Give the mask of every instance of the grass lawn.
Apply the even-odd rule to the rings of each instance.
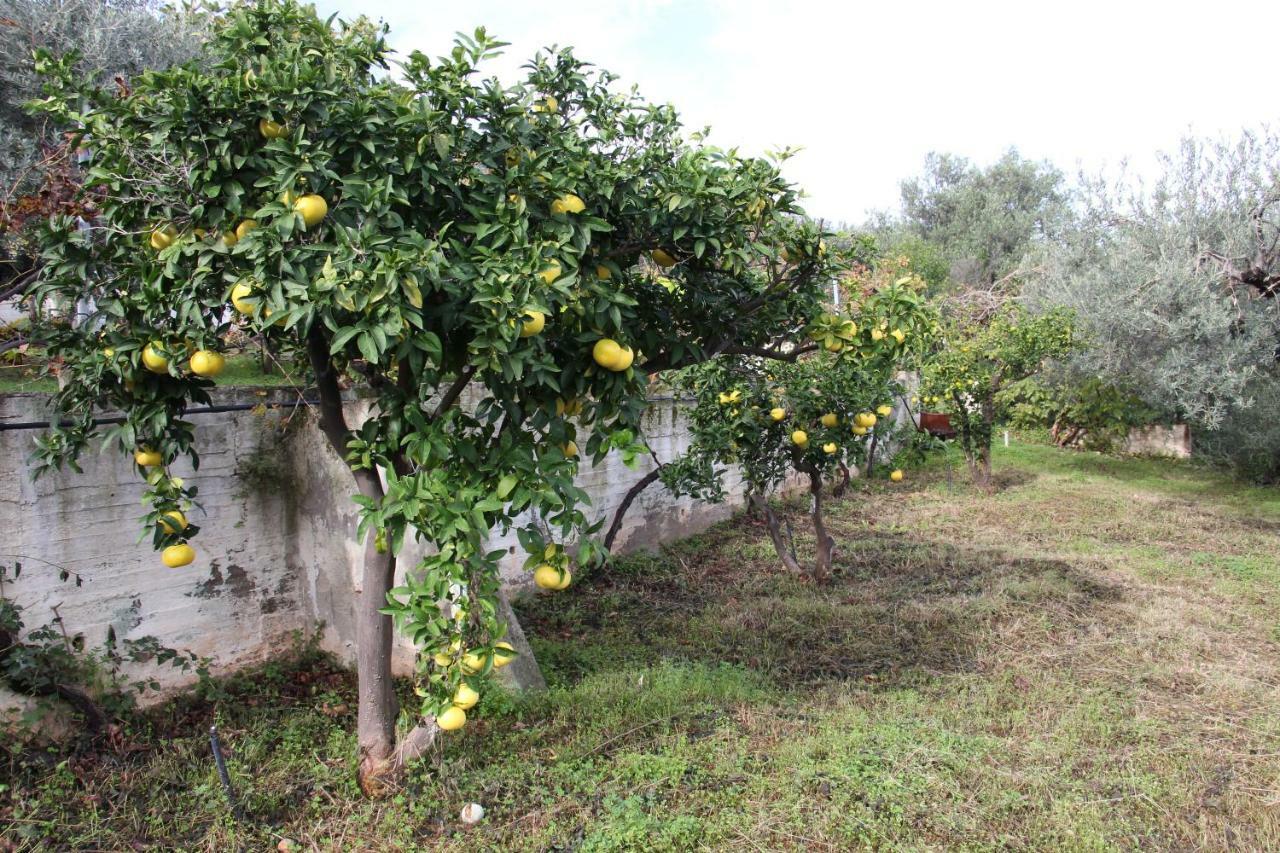
[[[263,373],[261,357],[255,352],[244,352],[229,356],[224,371],[218,378],[218,384],[224,386],[277,387],[303,382],[305,378],[295,365],[287,367],[296,374],[291,382],[278,368],[269,373]],[[54,392],[59,387],[55,379],[42,375],[42,365],[33,357],[29,363],[18,364],[0,363],[0,394]]]
[[[858,483],[831,510],[839,548],[834,584],[819,589],[781,573],[760,525],[745,517],[651,556],[636,556],[519,610],[552,689],[537,696],[488,692],[463,734],[446,736],[432,766],[416,771],[401,795],[379,802],[360,800],[353,782],[354,685],[349,675],[312,656],[220,684],[212,701],[185,700],[159,710],[96,754],[29,756],[0,779],[0,837],[20,848],[51,837],[58,846],[263,850],[287,836],[305,849],[571,850],[1280,849],[1280,490],[1252,489],[1184,464],[1106,458],[1019,443],[997,451],[998,494],[976,494],[939,459],[901,484]],[[250,821],[239,825],[226,814],[204,736],[213,719],[220,724]],[[489,811],[474,828],[459,823],[459,810],[473,800]]]

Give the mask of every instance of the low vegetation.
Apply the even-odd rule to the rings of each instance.
[[[634,556],[559,593],[537,597],[520,612],[552,688],[540,696],[485,693],[475,725],[438,743],[432,766],[415,770],[398,796],[376,802],[361,798],[353,773],[354,679],[310,652],[163,708],[79,754],[9,754],[0,774],[0,848],[33,849],[43,840],[90,848],[262,849],[289,838],[299,849],[364,848],[641,850],[921,848],[1152,849],[1275,849],[1280,842],[1277,686],[1280,681],[1280,496],[1172,462],[1125,460],[1018,443],[995,451],[995,495],[973,490],[955,453],[898,484],[856,482],[830,509],[829,528],[838,543],[832,585],[820,588],[780,570],[762,522],[745,517],[655,555]],[[206,727],[218,722],[246,819],[231,817],[210,758]],[[484,820],[468,827],[458,817],[469,801],[485,806]],[[805,507],[782,507],[797,523]]]

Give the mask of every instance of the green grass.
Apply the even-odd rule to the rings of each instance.
[[[839,549],[834,583],[819,588],[781,572],[758,523],[745,517],[651,555],[637,555],[518,608],[551,687],[540,695],[488,691],[464,732],[447,737],[397,796],[376,803],[360,798],[353,783],[353,681],[314,655],[224,683],[216,700],[169,704],[92,751],[14,756],[0,801],[0,838],[33,849],[46,836],[68,847],[116,848],[153,844],[191,849],[267,849],[286,836],[308,849],[586,850],[1278,849],[1280,843],[1280,499],[1276,491],[1246,487],[1189,464],[1103,457],[1017,443],[995,457],[1000,490],[989,496],[969,489],[956,459],[934,459],[902,484],[858,483],[830,511]],[[218,719],[249,820],[230,819],[208,757],[207,724]],[[787,507],[802,558],[809,548],[799,504]],[[458,812],[472,800],[488,809],[480,825],[464,827]]]
[[[217,380],[218,384],[225,387],[277,387],[305,383],[306,379],[302,372],[286,364],[293,377],[286,377],[278,368],[269,373],[264,373],[260,356],[256,353],[248,352],[229,356],[224,370]],[[0,395],[19,393],[50,393],[57,390],[57,380],[42,374],[42,367],[34,357],[21,364],[0,363]]]

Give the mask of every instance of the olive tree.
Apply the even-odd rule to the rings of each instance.
[[[1146,403],[1169,417],[1188,420],[1198,431],[1198,443],[1232,460],[1232,447],[1249,448],[1240,458],[1257,475],[1280,471],[1280,447],[1270,426],[1280,411],[1274,408],[1280,323],[1277,295],[1280,279],[1280,135],[1267,131],[1216,142],[1187,138],[1175,152],[1160,156],[1158,174],[1148,183],[1094,176],[1082,180],[1077,196],[1079,223],[1034,258],[1025,293],[1033,307],[1066,306],[1074,312],[1090,344],[1070,360],[1076,373],[1130,386]],[[1257,440],[1271,434],[1269,450]]]
[[[991,288],[1017,270],[1024,255],[1037,244],[1056,235],[1069,218],[1068,200],[1061,172],[1048,163],[1027,160],[1012,149],[990,166],[977,167],[961,156],[933,153],[927,157],[923,175],[901,183],[901,225],[908,234],[936,247],[951,265],[951,277],[972,287]],[[913,253],[922,261],[929,256],[918,247]],[[910,247],[910,240],[897,239]]]
[[[198,495],[167,469],[181,455],[198,462],[196,430],[183,411],[210,398],[224,337],[238,326],[308,360],[322,434],[351,470],[365,554],[357,612],[359,781],[375,795],[443,729],[458,728],[492,670],[512,656],[498,615],[499,553],[485,547],[491,532],[516,530],[539,586],[561,588],[599,555],[585,495],[573,482],[581,459],[639,452],[636,428],[646,403],[647,374],[778,346],[779,335],[808,326],[836,260],[819,251],[821,230],[800,218],[796,191],[781,178],[778,163],[686,141],[674,111],[615,91],[612,78],[563,52],[535,56],[523,81],[507,88],[479,71],[501,45],[481,30],[438,60],[414,51],[391,73],[384,29],[367,21],[327,22],[291,0],[264,0],[235,9],[219,22],[200,62],[137,76],[125,94],[76,79],[73,58],[41,57],[48,92],[40,108],[90,152],[83,190],[98,214],[86,231],[55,215],[42,236],[43,265],[36,304],[88,306],[81,314],[44,318],[63,384],[54,401],[65,422],[39,442],[38,469],[70,463],[96,438],[134,457],[147,484],[147,524],[166,564],[179,567],[196,560],[197,529],[184,515]],[[396,626],[418,650],[414,706],[401,733],[389,661]],[[339,392],[348,382],[366,388],[373,407],[364,422],[350,422]],[[397,573],[397,556],[410,536],[426,542],[428,556]],[[100,430],[93,414],[104,407],[123,411],[123,422]]]
[[[32,63],[33,51],[44,50],[60,54],[76,50],[76,71],[123,90],[127,80],[149,68],[161,68],[196,57],[216,9],[195,3],[183,8],[162,5],[154,0],[0,0],[0,305],[22,295],[34,279],[35,252],[25,224],[54,212],[79,213],[70,203],[74,194],[76,152],[42,116],[26,111],[25,103],[41,95],[41,82]]]

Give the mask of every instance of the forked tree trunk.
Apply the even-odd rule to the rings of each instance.
[[[822,482],[820,474],[815,470],[805,471],[809,474],[812,499],[811,516],[816,538],[815,558],[812,567],[804,567],[792,552],[786,539],[782,534],[781,521],[763,495],[754,492],[749,495],[750,505],[761,513],[765,520],[770,538],[779,559],[788,571],[803,575],[818,583],[827,583],[831,578],[835,544],[826,527],[823,511]]]
[[[364,552],[361,587],[356,607],[358,702],[357,737],[359,752],[358,781],[363,792],[370,797],[383,796],[397,785],[405,767],[428,749],[439,731],[432,720],[418,725],[398,741],[395,729],[399,711],[391,669],[394,628],[391,617],[380,612],[394,583],[396,557],[388,551],[379,553],[376,537],[370,533]],[[343,413],[340,391],[328,357],[329,345],[322,331],[313,326],[308,338],[308,355],[316,377],[321,430],[339,457],[345,460],[348,429]],[[351,471],[361,495],[377,502],[385,496],[378,471],[362,469]]]
[[[842,461],[838,463],[841,474],[841,478],[837,484],[832,488],[832,497],[837,498],[842,497],[849,486],[851,482],[851,469]]]
[[[780,560],[787,570],[799,574],[807,574],[790,550],[781,530],[781,522],[764,495],[752,492],[749,496],[750,505],[761,513],[765,520],[771,541]]]
[[[809,475],[812,500],[811,515],[816,538],[815,563],[812,577],[816,582],[825,583],[831,579],[835,542],[826,529],[823,512],[822,481],[820,473],[816,470],[809,470]]]

